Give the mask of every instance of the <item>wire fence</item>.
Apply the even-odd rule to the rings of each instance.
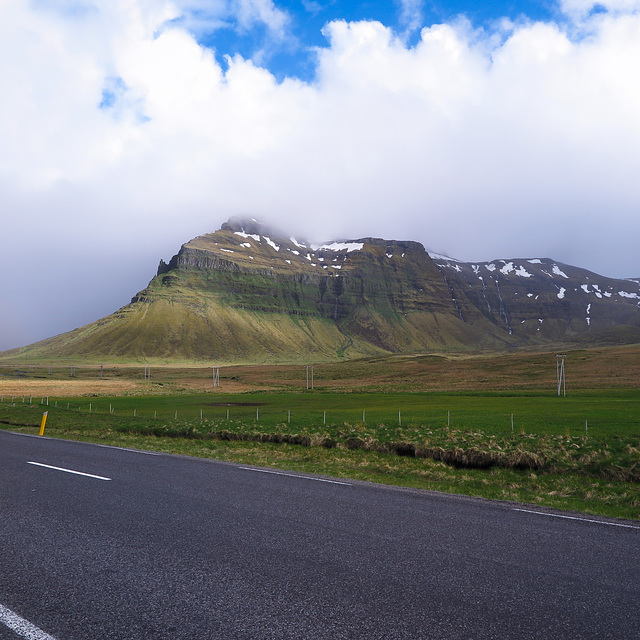
[[[391,438],[402,432],[415,434],[450,430],[501,435],[512,433],[608,435],[623,434],[640,436],[640,399],[598,398],[589,400],[579,399],[569,402],[565,399],[533,398],[528,397],[494,398],[415,394],[376,394],[369,397],[365,394],[330,394],[314,398],[261,394],[237,394],[215,402],[203,396],[118,397],[81,399],[38,396],[0,396],[0,404],[18,404],[79,413],[88,416],[108,416],[141,424],[182,423],[189,422],[211,427],[289,431],[315,431],[339,427],[345,427],[384,432]]]

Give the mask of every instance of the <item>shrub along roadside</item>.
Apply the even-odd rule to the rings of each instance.
[[[304,433],[266,432],[257,431],[250,425],[235,424],[235,430],[217,429],[215,424],[201,423],[186,423],[179,425],[119,425],[115,430],[149,436],[191,439],[285,444],[355,451],[361,450],[403,457],[429,459],[460,469],[484,469],[499,468],[555,474],[572,472],[580,475],[623,482],[640,483],[640,437],[612,435],[605,440],[601,437],[565,436],[522,434],[500,438],[476,432],[448,430],[420,438],[415,442],[400,441],[385,442],[372,437],[362,438],[349,435],[342,438],[331,437],[321,432]],[[356,426],[345,424],[343,431],[350,435]]]
[[[233,432],[225,430],[204,432],[193,426],[178,427],[162,425],[157,427],[128,426],[119,428],[119,431],[159,437],[177,437],[191,439],[204,439],[226,441],[240,441],[299,445],[305,447],[319,446],[329,449],[337,448],[351,450],[362,450],[393,455],[417,458],[428,458],[458,468],[487,469],[495,466],[505,468],[524,470],[528,469],[539,470],[544,466],[545,462],[543,457],[531,452],[518,449],[510,452],[483,451],[474,446],[466,449],[459,447],[446,449],[441,446],[429,447],[406,442],[394,442],[386,443],[371,439],[349,438],[341,443],[330,437],[316,434],[308,435],[281,433],[263,433],[252,431]]]

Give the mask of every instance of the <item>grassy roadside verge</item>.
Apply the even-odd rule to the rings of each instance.
[[[370,481],[379,483],[526,503],[594,514],[636,520],[640,520],[640,483],[636,474],[640,473],[640,439],[637,434],[611,433],[604,436],[584,436],[549,433],[539,435],[514,433],[498,434],[469,429],[428,429],[410,424],[402,431],[381,425],[366,427],[362,424],[316,425],[310,423],[296,433],[288,431],[285,423],[274,423],[268,428],[245,422],[221,425],[213,422],[192,420],[160,424],[150,419],[137,420],[108,413],[84,413],[48,407],[52,415],[46,430],[47,436],[216,459],[254,465]],[[0,404],[0,427],[26,433],[37,434],[43,409],[38,404]],[[501,459],[514,460],[514,464],[499,464]],[[399,451],[397,444],[410,445]],[[440,452],[452,452],[448,458]]]

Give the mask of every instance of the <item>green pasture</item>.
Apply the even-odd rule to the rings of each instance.
[[[167,396],[130,396],[83,398],[48,398],[49,406],[89,413],[108,413],[142,423],[152,421],[167,423],[202,420],[226,428],[255,428],[294,432],[325,430],[331,432],[347,424],[363,428],[382,440],[398,438],[405,431],[417,437],[422,432],[445,430],[480,431],[488,435],[502,436],[522,432],[540,435],[586,435],[595,436],[618,435],[640,436],[640,392],[625,391],[562,397],[546,394],[510,395],[504,394],[372,393],[337,393],[317,391],[305,393],[214,393]],[[26,403],[47,403],[47,398],[24,398]],[[23,396],[12,399],[22,403]]]

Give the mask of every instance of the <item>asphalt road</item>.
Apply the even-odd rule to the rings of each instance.
[[[562,639],[630,639],[640,637],[640,523],[617,523],[607,519],[557,517],[520,510],[514,505],[359,483],[332,483],[295,474],[271,473],[213,461],[141,452],[0,432],[0,638],[37,640],[286,639]],[[91,474],[77,475],[40,464]]]

